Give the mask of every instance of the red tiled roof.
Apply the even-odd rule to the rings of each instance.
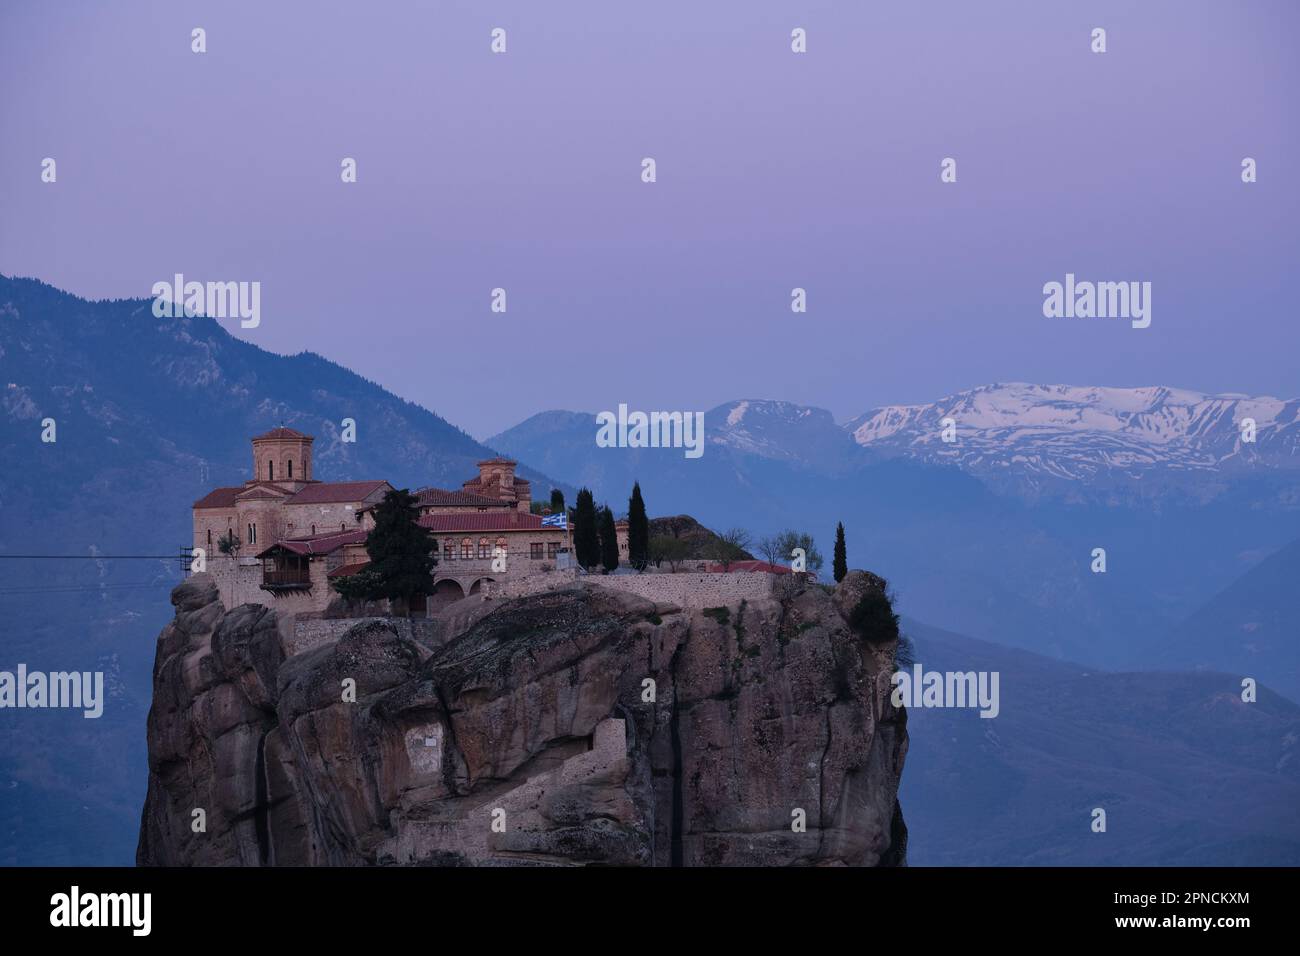
[[[235,497],[245,489],[241,486],[234,487],[219,487],[210,492],[202,498],[194,502],[193,509],[223,508],[232,508],[235,504]]]
[[[240,492],[236,497],[236,501],[242,501],[268,499],[283,500],[289,497],[292,493],[286,490],[262,485],[257,485]]]
[[[540,516],[509,510],[501,513],[428,515],[419,519],[420,525],[436,533],[450,532],[562,530],[558,529],[543,528]]]
[[[742,560],[732,562],[725,568],[720,564],[709,565],[707,571],[713,573],[721,573],[725,571],[740,572],[761,572],[781,574],[787,574],[792,573],[791,568],[759,560]]]
[[[233,508],[239,500],[251,500],[269,498],[285,498],[293,493],[272,482],[264,481],[248,482],[241,486],[223,487],[215,489],[194,503],[193,508]]]
[[[514,507],[514,503],[462,491],[453,491],[436,488],[419,489],[416,494],[417,504],[422,507],[437,506],[469,506],[509,508]]]
[[[382,480],[371,480],[367,481],[337,482],[320,482],[309,484],[288,499],[285,504],[312,504],[360,501],[388,483]]]
[[[329,554],[348,544],[363,543],[369,532],[362,530],[345,531],[294,538],[282,539],[256,555],[260,558],[268,555],[278,548],[303,556],[316,556]]]
[[[253,441],[269,439],[311,439],[313,436],[308,436],[294,429],[280,426],[260,435],[254,436]]]
[[[338,578],[352,575],[360,571],[369,566],[370,561],[365,561],[348,564],[343,565],[327,573],[327,578]]]

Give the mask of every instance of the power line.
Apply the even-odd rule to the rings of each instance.
[[[30,593],[68,592],[94,592],[108,590],[122,590],[173,587],[180,582],[174,581],[163,581],[165,582],[89,585],[46,585],[12,586],[0,588],[0,595],[10,595]]]
[[[120,560],[135,559],[176,561],[180,555],[176,553],[168,555],[85,555],[81,554],[71,555],[24,555],[0,554],[0,559],[12,559],[35,560],[44,559],[67,560],[75,559],[82,560]]]

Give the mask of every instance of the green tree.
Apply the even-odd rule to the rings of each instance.
[[[242,544],[240,539],[233,534],[233,529],[229,529],[225,535],[218,539],[218,547],[220,552],[225,555],[234,556],[238,556]]]
[[[648,557],[658,568],[665,561],[669,563],[671,570],[675,572],[679,563],[691,558],[691,548],[687,542],[679,538],[669,535],[651,537],[648,547]]]
[[[365,545],[370,562],[361,572],[340,579],[334,583],[335,590],[346,598],[368,600],[388,599],[400,602],[408,615],[414,598],[419,595],[428,595],[434,592],[433,572],[437,562],[432,553],[435,543],[433,535],[419,524],[419,514],[416,499],[407,489],[390,491],[374,511],[375,525],[368,534]]]
[[[841,521],[837,525],[833,556],[833,575],[836,583],[842,582],[848,572],[844,529]]]
[[[720,564],[726,572],[733,562],[746,559],[751,540],[749,533],[745,529],[736,527],[715,535],[705,546],[705,555]]]
[[[899,617],[894,613],[890,598],[881,590],[872,588],[867,590],[850,612],[849,623],[851,630],[869,643],[878,645],[899,639]]]
[[[584,487],[578,491],[573,518],[573,540],[576,560],[583,568],[591,569],[600,563],[600,545],[598,529],[598,516],[591,491]]]
[[[619,553],[616,524],[613,513],[607,505],[601,510],[600,517],[599,533],[600,561],[606,573],[612,573],[619,565]]]
[[[550,507],[552,514],[560,514],[564,512],[565,506],[565,499],[562,490],[553,487],[550,497]]]
[[[895,671],[899,670],[910,671],[915,663],[915,646],[913,641],[908,635],[900,633],[898,645],[895,652]]]
[[[780,543],[778,536],[763,536],[756,544],[757,551],[769,564],[778,564],[785,556],[781,550]]]
[[[810,534],[787,529],[776,536],[776,549],[782,563],[788,564],[792,561],[794,549],[799,548],[804,551],[807,570],[814,573],[819,572],[824,565],[824,557],[816,546],[815,542]]]
[[[649,563],[649,524],[645,506],[638,482],[634,482],[628,510],[628,532],[629,564],[638,571],[643,571]]]

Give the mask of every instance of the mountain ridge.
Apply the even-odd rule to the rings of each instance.
[[[913,658],[927,670],[995,671],[1001,674],[1001,712],[996,720],[983,720],[970,708],[909,708],[910,748],[899,794],[910,824],[909,863],[921,866],[1175,866],[1296,865],[1300,860],[1300,819],[1292,809],[1300,798],[1300,769],[1294,759],[1300,726],[1300,705],[1264,687],[1255,703],[1242,702],[1239,675],[1214,671],[1101,671],[945,631],[904,617],[903,627],[914,643]],[[1098,806],[1107,812],[1107,832],[1093,833],[1091,811]]]
[[[283,356],[237,338],[209,317],[155,318],[148,299],[87,301],[35,279],[0,278],[0,456],[0,551],[8,585],[0,596],[6,626],[0,630],[0,666],[23,662],[33,669],[102,671],[114,677],[106,714],[96,722],[23,712],[19,730],[0,737],[0,786],[9,787],[0,806],[0,863],[126,863],[134,850],[119,824],[139,812],[144,742],[134,736],[147,710],[153,648],[148,638],[166,619],[166,591],[179,581],[179,546],[192,544],[191,504],[215,487],[241,485],[251,474],[250,438],[282,422],[315,435],[315,477],[332,481],[383,478],[399,487],[458,486],[477,473],[474,462],[497,454],[439,416],[312,352]],[[524,461],[519,470],[542,498],[558,483]],[[341,441],[341,420],[356,419],[358,442]],[[55,442],[42,442],[44,418],[55,419]],[[20,560],[28,554],[66,555],[62,560]]]
[[[1236,393],[1211,394],[1166,386],[1131,388],[1029,384],[1016,382],[979,386],[923,404],[882,406],[843,423],[857,444],[890,457],[901,456],[938,463],[951,463],[984,479],[1005,484],[1010,479],[1035,490],[1052,483],[1137,481],[1164,472],[1234,473],[1255,470],[1297,471],[1300,467],[1300,399],[1287,400]],[[1247,420],[1254,421],[1253,441],[1245,440]]]
[[[926,464],[957,467],[1001,490],[1037,495],[1046,489],[1093,484],[1135,484],[1158,475],[1171,482],[1193,474],[1300,473],[1300,400],[1234,393],[1207,393],[1165,385],[1132,387],[1054,385],[1014,382],[990,384],[955,392],[931,402],[880,406],[838,423],[827,409],[783,400],[750,398],[729,400],[705,412],[707,444],[763,458],[836,470],[876,460],[902,458]],[[594,422],[593,413],[557,410],[539,413],[485,440],[493,445],[518,446],[521,435],[560,434]],[[1245,440],[1245,420],[1254,421],[1253,440]]]

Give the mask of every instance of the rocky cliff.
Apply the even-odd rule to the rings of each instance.
[[[150,776],[137,856],[141,865],[902,865],[907,835],[896,797],[907,744],[906,714],[888,701],[895,642],[852,632],[845,621],[856,600],[883,581],[856,571],[833,591],[788,580],[779,598],[687,612],[593,585],[508,601],[471,598],[452,606],[420,632],[381,621],[340,627],[340,637],[290,657],[292,622],[266,608],[250,604],[226,611],[206,574],[192,577],[172,592],[176,615],[159,636],[148,730]]]

